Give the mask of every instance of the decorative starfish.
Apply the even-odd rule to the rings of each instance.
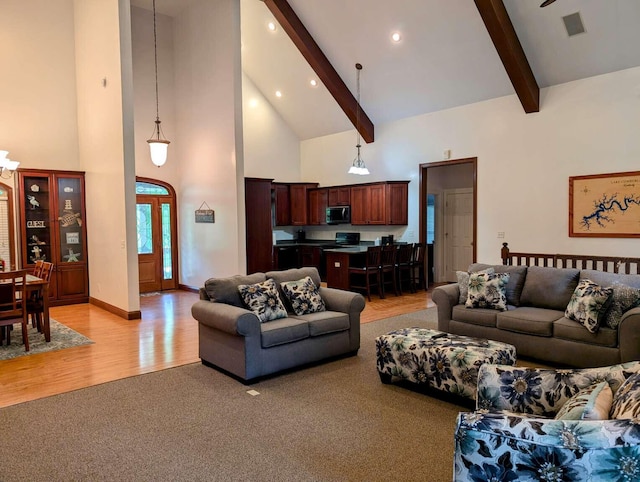
[[[63,256],[64,259],[69,262],[78,262],[78,256],[82,255],[80,254],[82,253],[75,253],[72,248],[68,249],[69,254]]]

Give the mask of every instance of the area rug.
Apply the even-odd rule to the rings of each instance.
[[[357,355],[293,371],[247,386],[222,373],[198,363],[129,378],[0,409],[0,426],[7,428],[2,434],[2,481],[8,482],[20,480],[199,481],[439,481],[452,480],[455,419],[464,407],[394,385],[381,384],[376,368],[375,337],[390,330],[410,326],[433,327],[433,309],[361,325],[361,348]]]
[[[4,345],[0,346],[0,360],[5,360],[18,357],[63,349],[94,343],[92,340],[53,319],[50,319],[51,341],[47,343],[44,338],[43,334],[39,332],[29,324],[29,330],[28,334],[29,338],[30,350],[26,352],[23,344],[21,326],[16,324],[11,334],[11,344],[8,346]]]

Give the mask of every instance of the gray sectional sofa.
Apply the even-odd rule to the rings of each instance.
[[[616,329],[602,325],[596,333],[592,333],[579,323],[565,317],[565,310],[579,281],[587,278],[604,287],[619,283],[640,289],[640,275],[613,274],[601,271],[564,268],[474,264],[469,267],[469,273],[493,267],[496,273],[508,272],[510,276],[506,287],[507,311],[498,311],[493,309],[469,308],[459,302],[460,293],[458,284],[443,285],[434,289],[432,299],[437,305],[439,330],[451,333],[495,340],[513,344],[516,348],[518,355],[565,366],[584,367],[606,366],[640,359],[640,307],[632,308],[623,314]]]
[[[200,299],[192,306],[192,315],[199,323],[199,355],[203,363],[216,367],[247,383],[262,377],[295,367],[339,356],[357,354],[360,344],[360,314],[366,304],[362,295],[346,291],[322,287],[320,277],[316,268],[302,268],[207,280],[200,290]],[[261,323],[256,315],[245,307],[238,291],[238,286],[263,282],[269,278],[275,281],[288,313],[288,317]],[[326,311],[300,315],[294,315],[280,287],[280,282],[300,280],[310,275],[324,302]]]

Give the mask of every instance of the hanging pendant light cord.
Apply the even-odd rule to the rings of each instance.
[[[359,129],[360,125],[360,72],[362,68],[362,64],[356,63],[357,75],[357,90],[356,88],[357,96],[356,122],[357,140],[358,158],[360,158],[360,153],[359,151],[361,146],[360,139],[360,133]]]
[[[155,84],[156,106],[156,121],[159,121],[159,113],[158,90],[158,71],[157,48],[157,44],[156,21],[156,0],[153,0],[153,16],[154,38],[154,50],[155,72]],[[160,135],[158,131],[158,139]]]

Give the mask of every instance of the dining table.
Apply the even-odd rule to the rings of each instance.
[[[26,283],[22,282],[20,286],[23,286],[23,299],[26,299],[34,293],[40,293],[43,301],[43,332],[46,342],[51,342],[49,310],[49,281],[27,273],[26,278]]]

